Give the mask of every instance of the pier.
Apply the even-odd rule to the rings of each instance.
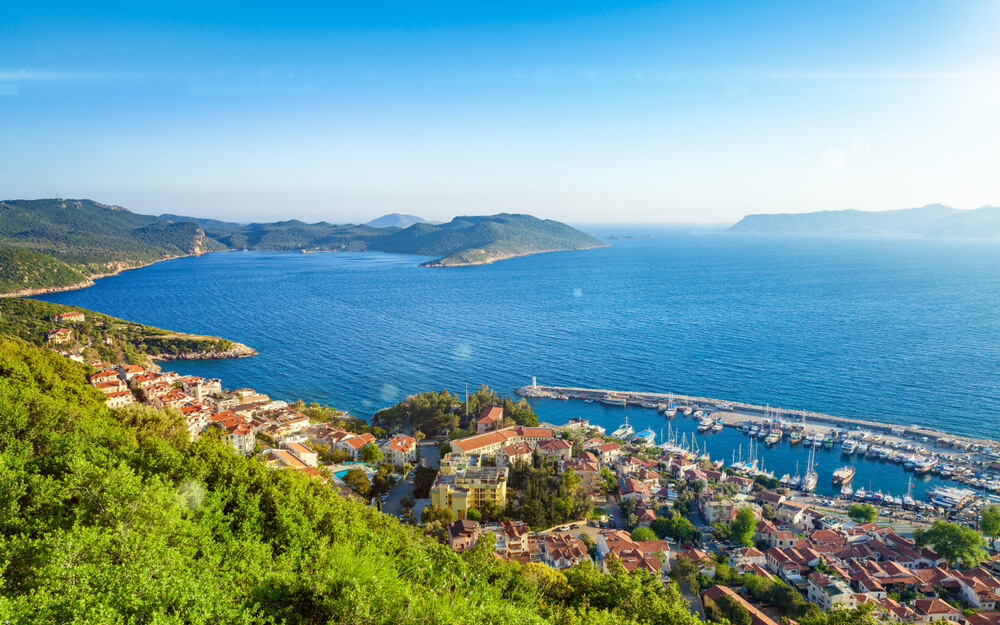
[[[624,399],[626,404],[638,406],[643,402],[656,404],[675,403],[712,411],[715,418],[721,419],[726,427],[738,427],[748,418],[774,418],[804,425],[808,424],[821,431],[835,428],[862,429],[883,433],[894,438],[927,439],[926,446],[953,453],[958,450],[937,445],[937,440],[943,438],[962,443],[970,447],[975,445],[994,450],[1000,450],[1000,442],[951,434],[916,425],[904,426],[866,420],[841,417],[811,411],[763,406],[740,402],[671,393],[660,393],[566,387],[544,386],[533,384],[516,389],[515,393],[525,398],[572,399],[599,401],[610,396]]]

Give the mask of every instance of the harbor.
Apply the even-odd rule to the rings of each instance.
[[[924,428],[902,427],[877,422],[848,419],[800,410],[791,410],[668,393],[642,393],[533,385],[516,390],[530,401],[543,420],[556,424],[583,419],[614,433],[627,420],[632,431],[623,439],[630,444],[635,432],[656,432],[653,444],[663,447],[683,447],[699,457],[709,456],[718,466],[731,467],[742,473],[763,474],[783,482],[783,486],[800,490],[811,468],[814,472],[806,488],[819,496],[863,501],[872,505],[903,508],[912,501],[912,509],[960,507],[974,503],[1000,502],[1000,444],[994,441],[953,436]]]

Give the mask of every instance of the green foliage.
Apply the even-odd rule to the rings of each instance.
[[[1000,506],[994,505],[988,505],[983,508],[981,512],[981,518],[979,524],[980,529],[983,534],[989,537],[994,541],[1000,536]]]
[[[511,467],[509,475],[509,490],[524,491],[518,506],[509,505],[503,514],[508,518],[522,520],[533,528],[545,528],[571,521],[589,518],[593,507],[593,501],[580,486],[580,481],[573,476],[569,479],[555,475],[555,465],[550,459],[536,466],[526,463]]]
[[[0,341],[0,615],[11,623],[348,623],[409,625],[455,623],[597,625],[696,624],[677,590],[644,573],[601,575],[592,564],[562,571],[496,560],[487,543],[459,556],[373,509],[337,496],[329,487],[296,471],[270,469],[258,460],[243,458],[213,431],[193,442],[178,433],[176,415],[139,409],[108,411],[99,392],[87,384],[85,368],[51,353],[14,341]]]
[[[35,250],[57,259],[87,275],[102,273],[137,266],[166,258],[224,248],[221,244],[207,239],[199,226],[193,222],[173,223],[152,216],[138,215],[117,207],[110,207],[87,200],[46,200],[19,200],[0,202],[0,238],[20,247]],[[50,265],[43,258],[38,266]]]
[[[739,510],[730,524],[730,531],[731,539],[734,543],[747,547],[753,546],[753,540],[756,528],[756,518],[752,510],[748,507],[744,507]]]
[[[82,308],[29,299],[1,298],[0,303],[0,335],[15,336],[38,346],[47,345],[46,332],[62,325],[53,321],[55,315],[68,312],[83,312],[86,321],[71,324],[77,346],[92,342],[90,349],[93,356],[110,363],[122,363],[122,353],[131,364],[145,364],[146,355],[172,355],[191,352],[219,352],[231,349],[234,343],[218,338],[172,333],[168,331],[127,321]]]
[[[516,424],[532,427],[539,426],[539,420],[528,402],[524,398],[516,399],[511,396],[505,397],[495,392],[486,385],[482,385],[477,391],[468,397],[468,412],[473,423],[487,406],[502,406],[504,410],[504,420],[509,420]],[[459,409],[460,414],[465,414],[465,407],[464,402]]]
[[[438,523],[449,524],[455,520],[455,516],[451,509],[432,505],[428,505],[423,510],[421,514],[421,523],[428,524],[438,522]]]
[[[414,484],[414,497],[422,499],[429,498],[429,493],[438,473],[436,469],[425,467],[417,467],[414,472],[412,477]]]
[[[983,536],[974,529],[940,520],[936,520],[930,528],[915,537],[920,545],[930,546],[953,566],[959,563],[966,568],[973,568],[986,559],[988,554],[983,547],[984,543]]]
[[[632,540],[637,542],[648,541],[652,541],[657,539],[656,533],[651,529],[643,527],[639,527],[632,532],[631,535]]]
[[[679,542],[689,542],[699,535],[697,529],[687,518],[678,515],[667,518],[657,518],[651,525],[651,529],[661,538],[671,538]]]
[[[751,625],[752,621],[751,615],[741,602],[728,595],[722,595],[715,603],[718,617],[728,620],[731,625]]]
[[[370,442],[360,449],[361,460],[368,464],[378,464],[384,457],[384,455],[379,447],[374,442]]]
[[[438,392],[427,392],[407,397],[403,402],[378,412],[372,421],[389,430],[402,430],[409,416],[411,430],[422,432],[425,436],[432,436],[442,429],[450,429],[458,426],[459,416],[455,410],[460,404],[458,396],[446,390]]]
[[[876,521],[878,517],[878,510],[873,506],[866,504],[851,504],[848,509],[848,517],[853,520],[860,523],[871,523]]]
[[[772,521],[776,519],[777,513],[776,509],[770,504],[764,504],[762,507],[762,516],[765,520]]]
[[[350,469],[343,479],[345,484],[359,495],[366,498],[371,492],[371,483],[363,469],[355,467]]]
[[[88,279],[81,272],[62,261],[37,251],[18,247],[0,246],[0,293],[9,293],[30,289],[67,287],[88,284]]]

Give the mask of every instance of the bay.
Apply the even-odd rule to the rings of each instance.
[[[281,399],[317,401],[365,416],[414,392],[445,388],[461,392],[485,383],[507,394],[536,376],[540,384],[680,393],[808,410],[898,424],[919,424],[969,436],[1000,437],[1000,245],[987,241],[877,237],[840,238],[747,236],[694,228],[602,226],[597,231],[636,238],[614,238],[607,249],[528,256],[485,266],[443,269],[419,268],[426,258],[386,254],[229,252],[172,260],[99,280],[92,288],[40,297],[174,330],[217,335],[248,344],[261,353],[250,359],[170,363],[179,372],[223,378],[226,387],[251,386]],[[541,418],[558,423],[577,413],[613,430],[621,416],[578,402],[537,402]],[[713,455],[728,458],[736,439],[722,446]],[[791,456],[775,472],[792,471]]]

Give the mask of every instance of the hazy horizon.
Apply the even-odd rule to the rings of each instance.
[[[612,214],[621,223],[734,223],[747,214],[842,210],[891,210],[940,203],[964,209],[1000,203],[1000,115],[1000,42],[996,38],[1000,4],[986,0],[947,3],[894,1],[882,3],[703,5],[639,2],[616,8],[585,2],[563,7],[523,3],[479,4],[241,7],[239,11],[180,1],[161,11],[138,5],[23,4],[0,11],[0,192],[6,198],[76,197],[117,204],[144,214],[171,213],[242,222],[295,219],[360,224],[393,211],[445,222],[460,214],[527,213],[570,223],[600,223]]]

